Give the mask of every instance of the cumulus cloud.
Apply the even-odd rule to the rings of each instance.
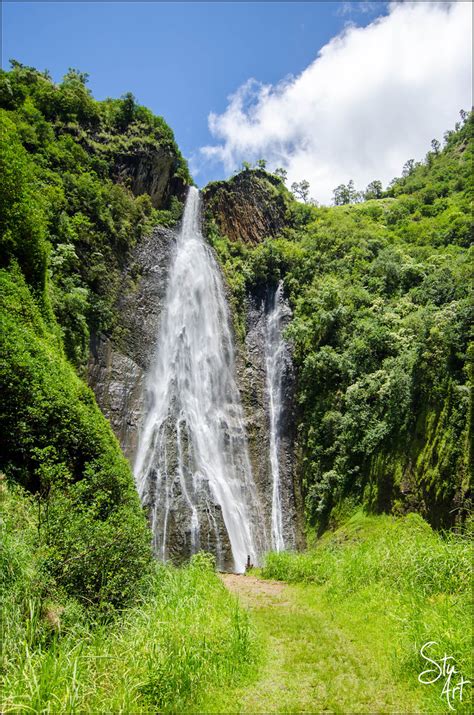
[[[358,188],[364,188],[373,179],[379,179],[385,184],[398,175],[407,158],[422,159],[433,137],[440,138],[457,121],[459,109],[471,107],[471,3],[405,2],[390,4],[388,16],[379,18],[364,28],[350,25],[321,49],[316,58],[299,76],[287,78],[276,85],[267,85],[251,78],[231,96],[224,113],[209,115],[209,129],[217,143],[200,149],[202,161],[221,162],[228,173],[238,168],[243,160],[266,159],[270,167],[282,166],[287,169],[290,183],[304,178],[310,182],[312,196],[324,203],[329,203],[335,186],[352,178]]]

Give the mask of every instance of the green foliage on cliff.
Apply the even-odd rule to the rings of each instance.
[[[61,591],[82,603],[105,610],[126,604],[133,598],[136,585],[149,568],[151,557],[148,532],[128,465],[108,424],[95,403],[92,391],[82,382],[64,356],[58,330],[51,330],[44,321],[19,269],[0,272],[0,382],[2,386],[2,406],[0,410],[1,453],[0,468],[8,478],[35,494],[38,522],[36,543],[38,566],[38,598],[48,598],[53,592]]]
[[[293,202],[289,209],[287,227],[278,238],[267,239],[254,247],[219,236],[214,228],[210,235],[236,298],[240,329],[245,330],[245,293],[282,279],[294,313],[288,330],[298,371],[298,443],[301,456],[300,469],[309,521],[323,527],[329,523],[332,510],[347,497],[354,497],[376,511],[402,512],[416,508],[435,526],[448,526],[465,515],[472,462],[469,438],[472,408],[472,374],[469,357],[470,283],[472,279],[472,255],[467,245],[472,231],[472,118],[471,114],[460,128],[447,134],[444,150],[428,153],[427,160],[393,183],[382,199],[351,205],[318,208]]]
[[[135,244],[157,223],[173,224],[181,214],[181,203],[173,195],[167,207],[156,210],[147,194],[135,197],[116,172],[117,163],[163,151],[176,162],[174,180],[191,181],[168,126],[130,98],[96,103],[85,88],[85,78],[72,71],[58,87],[41,74],[15,64],[12,72],[1,74],[1,177],[4,190],[1,199],[0,332],[0,382],[2,390],[0,413],[0,496],[2,501],[1,606],[2,636],[2,711],[103,711],[118,712],[183,711],[210,689],[236,681],[255,659],[248,619],[217,579],[213,563],[201,555],[182,571],[159,566],[152,560],[150,535],[128,465],[107,422],[96,405],[93,393],[78,376],[89,351],[89,331],[112,331],[114,324],[114,307],[122,271]]]
[[[137,103],[130,94],[119,100],[95,101],[86,86],[87,76],[71,69],[60,84],[54,84],[48,75],[13,61],[11,72],[0,71],[0,91],[2,210],[2,266],[6,267],[13,256],[17,259],[30,285],[40,294],[45,288],[47,254],[49,253],[50,300],[62,332],[67,355],[77,366],[87,361],[89,330],[111,332],[116,318],[114,309],[123,271],[134,245],[157,224],[171,225],[180,217],[182,206],[175,194],[191,181],[187,166],[165,121]],[[141,165],[145,167],[149,180],[162,181],[159,210],[153,206],[145,187],[137,187],[141,195],[134,196],[131,190]]]

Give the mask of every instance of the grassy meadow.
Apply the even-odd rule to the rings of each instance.
[[[93,712],[140,713],[189,711],[209,688],[226,687],[234,684],[255,666],[257,650],[248,614],[225,588],[215,572],[213,557],[200,553],[185,567],[179,569],[156,564],[152,572],[138,585],[134,606],[106,616],[58,590],[42,595],[37,582],[43,578],[41,556],[35,548],[38,527],[34,502],[2,486],[3,527],[2,572],[2,712],[75,713]]]
[[[4,546],[2,693],[2,712],[73,713],[235,712],[434,713],[451,711],[443,691],[445,677],[430,685],[419,684],[418,675],[429,666],[419,653],[425,642],[436,641],[428,654],[439,662],[445,654],[454,657],[453,685],[471,676],[471,549],[467,534],[438,534],[415,513],[406,517],[368,516],[358,511],[339,528],[316,541],[305,553],[269,553],[264,567],[250,575],[238,577],[238,597],[230,593],[214,570],[213,557],[199,553],[187,566],[179,568],[157,565],[138,586],[134,606],[106,615],[59,591],[41,595],[37,587],[41,572],[41,556],[35,546],[38,523],[35,503],[16,489],[3,488]],[[460,702],[459,693],[449,696],[455,712],[471,713],[470,689],[465,685]]]

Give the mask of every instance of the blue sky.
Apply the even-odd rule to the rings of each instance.
[[[341,30],[351,18],[364,25],[385,9],[385,3],[349,7],[347,3],[150,3],[113,2],[79,3],[5,2],[3,6],[3,42],[2,65],[6,69],[10,57],[40,69],[48,69],[55,80],[59,80],[70,66],[90,74],[89,86],[97,99],[120,96],[131,90],[138,100],[168,121],[184,154],[189,157],[210,141],[208,126],[208,112],[223,112],[228,96],[251,76],[265,83],[276,83],[287,75],[300,73],[316,56],[318,49]],[[200,183],[226,173],[222,166],[209,167],[198,177]]]
[[[3,66],[7,68],[9,58],[49,71],[59,81],[70,66],[90,74],[89,86],[96,98],[118,97],[130,90],[140,102],[167,119],[199,185],[230,174],[245,160],[267,159],[270,167],[286,166],[290,181],[309,178],[314,198],[328,204],[335,186],[352,178],[359,189],[376,177],[387,183],[409,158],[422,159],[433,136],[441,139],[444,131],[454,125],[460,109],[471,107],[471,29],[472,11],[470,3],[413,2],[364,2],[199,3],[67,2],[3,2]]]

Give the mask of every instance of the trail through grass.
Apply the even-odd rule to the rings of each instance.
[[[317,548],[304,554],[272,554],[262,573],[294,582],[289,584],[255,575],[222,577],[226,585],[250,611],[265,652],[261,671],[249,685],[209,695],[201,710],[210,712],[271,713],[435,713],[452,712],[442,694],[444,677],[432,685],[419,684],[418,676],[428,665],[419,654],[420,645],[430,640],[437,641],[434,651],[438,660],[446,653],[453,656],[459,674],[471,678],[470,647],[472,630],[469,605],[469,544],[464,540],[445,541],[418,518],[394,519],[387,517],[368,518],[358,515],[343,528],[322,540]],[[463,689],[463,702],[457,696],[450,702],[456,712],[471,713],[469,685]]]
[[[64,596],[48,582],[38,589],[41,573],[41,554],[35,550],[36,532],[33,504],[13,492],[4,494],[3,580],[1,584],[2,654],[0,665],[1,712],[10,713],[184,713],[451,713],[442,694],[444,678],[430,686],[419,684],[418,676],[428,665],[420,656],[420,646],[430,640],[438,643],[432,653],[439,661],[445,653],[453,658],[459,675],[471,680],[471,547],[466,536],[437,534],[419,517],[367,517],[358,513],[336,532],[325,535],[314,548],[300,554],[269,554],[263,571],[245,576],[215,575],[213,557],[200,553],[181,569],[157,565],[144,582],[134,605],[112,617],[88,612],[84,604]],[[453,704],[456,712],[471,713],[468,685]]]
[[[359,636],[344,617],[321,602],[317,587],[312,585],[282,585],[249,577],[223,577],[228,586],[252,612],[253,619],[266,648],[266,660],[258,678],[249,686],[215,696],[214,703],[205,703],[210,712],[289,712],[381,713],[420,712],[422,694],[417,687],[409,688],[402,684],[393,682],[392,658],[384,656],[382,644],[373,642],[374,622],[369,631]],[[385,625],[381,614],[371,614],[383,630]]]

